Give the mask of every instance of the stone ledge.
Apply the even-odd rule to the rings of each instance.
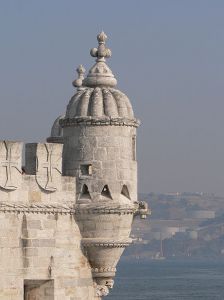
[[[133,214],[136,212],[136,208],[131,206],[126,205],[121,206],[115,205],[105,205],[99,206],[99,204],[98,203],[98,208],[96,203],[93,203],[89,205],[77,205],[76,209],[75,214],[115,214],[123,215],[121,214]]]
[[[132,239],[129,238],[125,240],[116,241],[112,240],[103,240],[87,238],[83,238],[81,242],[84,247],[96,247],[113,248],[124,248],[128,246],[132,243]]]
[[[97,268],[92,268],[91,271],[95,273],[114,272],[114,273],[118,270],[114,267],[101,267]]]
[[[80,125],[91,126],[91,125],[98,126],[124,126],[139,127],[140,123],[140,121],[136,119],[116,118],[104,117],[106,118],[100,118],[88,116],[84,117],[66,118],[60,120],[60,125],[63,127],[67,127]]]
[[[108,208],[102,209],[97,209],[91,208],[93,209],[83,209],[79,210],[79,209],[75,211],[75,214],[106,214],[117,214],[121,215],[128,214],[134,214],[135,211],[132,209],[106,209]]]
[[[72,215],[75,213],[75,209],[71,207],[67,206],[45,205],[34,205],[16,204],[0,203],[0,212],[7,213],[22,213],[41,214],[51,214]]]

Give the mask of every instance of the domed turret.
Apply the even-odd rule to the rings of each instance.
[[[127,96],[116,88],[117,81],[104,59],[111,56],[111,51],[106,47],[105,43],[107,36],[102,32],[97,37],[99,45],[90,51],[91,55],[96,58],[96,62],[85,78],[85,70],[81,64],[77,69],[78,78],[72,82],[77,91],[68,104],[65,116],[60,118],[56,123],[53,132],[62,133],[64,146],[63,151],[63,175],[76,177],[76,192],[75,217],[80,229],[82,237],[82,244],[89,261],[96,284],[105,288],[112,287],[113,278],[115,275],[117,262],[125,248],[132,241],[129,237],[133,218],[138,206],[137,197],[137,173],[136,150],[136,129],[139,125],[139,121],[134,116],[131,104]]]
[[[134,117],[132,106],[127,96],[119,90],[115,88],[117,81],[112,72],[105,62],[105,58],[111,56],[111,52],[110,49],[106,48],[105,43],[107,37],[103,31],[102,33],[97,36],[99,44],[98,48],[93,48],[90,52],[93,57],[96,57],[96,64],[90,69],[86,78],[84,78],[85,70],[81,64],[77,69],[78,77],[72,84],[77,88],[77,92],[71,99],[67,108],[66,115],[62,124],[65,126],[72,122],[73,123],[79,122],[82,120],[87,121],[92,123],[100,121],[113,124],[114,123],[125,124],[137,127],[140,123]]]

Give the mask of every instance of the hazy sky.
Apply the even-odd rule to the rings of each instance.
[[[50,132],[50,128],[54,119],[65,111],[66,106],[74,91],[71,83],[76,76],[75,69],[81,62],[88,70],[94,61],[89,54],[90,48],[97,46],[96,35],[103,29],[109,37],[108,44],[113,54],[108,63],[118,80],[118,87],[129,96],[137,117],[141,119],[142,125],[138,131],[139,191],[144,192],[204,191],[224,195],[224,10],[224,0],[140,0],[86,1],[64,0],[0,0],[0,139],[9,139],[22,140],[27,142],[43,140]]]

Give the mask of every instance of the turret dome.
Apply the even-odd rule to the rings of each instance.
[[[91,121],[91,123],[102,121],[110,124],[119,125],[125,124],[138,127],[139,123],[134,117],[132,106],[127,96],[119,90],[115,88],[117,81],[115,77],[105,61],[105,58],[109,58],[111,55],[111,50],[106,47],[105,42],[107,38],[106,33],[101,32],[97,37],[99,43],[98,48],[93,48],[90,52],[91,56],[96,57],[96,62],[93,67],[90,68],[88,75],[84,78],[85,69],[81,64],[77,69],[78,77],[79,78],[73,81],[73,85],[77,88],[77,92],[71,99],[67,107],[65,118],[60,121],[61,127],[68,126],[72,123],[87,122]]]
[[[64,115],[59,115],[61,116],[57,117],[53,124],[52,128],[51,129],[51,133],[50,137],[47,138],[47,142],[52,143],[63,143],[63,129],[60,124],[60,120],[61,120],[66,116]]]
[[[54,137],[59,137],[63,135],[63,130],[60,125],[60,123],[59,125],[60,120],[64,118],[64,115],[59,115],[61,116],[57,117],[53,124],[51,131],[51,136]]]
[[[110,87],[94,87],[92,88],[88,87],[84,87],[75,94],[72,98],[67,108],[66,118],[85,117],[99,117],[103,118],[107,117],[112,118],[122,118],[133,119],[134,116],[131,104],[128,98],[125,94],[118,90]]]

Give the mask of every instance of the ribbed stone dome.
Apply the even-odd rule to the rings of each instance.
[[[105,44],[107,37],[103,31],[97,36],[98,44],[98,48],[91,48],[90,55],[96,58],[95,64],[90,69],[86,77],[85,74],[85,69],[81,64],[76,70],[78,74],[78,78],[73,81],[73,86],[77,88],[75,95],[71,99],[67,107],[66,115],[62,118],[58,119],[53,127],[56,127],[52,131],[52,138],[54,138],[55,133],[66,127],[75,126],[83,124],[88,125],[100,125],[104,126],[108,125],[121,126],[127,126],[138,127],[140,123],[134,116],[131,104],[127,96],[116,88],[117,81],[115,77],[106,62],[106,58],[109,58],[112,54],[111,50],[107,48]]]
[[[57,117],[53,124],[51,131],[51,136],[54,137],[58,137],[63,135],[63,131],[62,133],[63,130],[59,123],[61,119],[62,119],[66,116],[63,115],[59,115],[61,116]]]
[[[98,118],[103,117],[120,118],[133,119],[134,117],[133,110],[130,102],[128,98],[125,94],[118,90],[113,88],[107,87],[96,87],[92,88],[88,87],[84,88],[78,89],[77,93],[73,96],[67,108],[66,118],[85,117],[96,117]]]
[[[61,120],[66,116],[64,115],[59,115],[61,116],[57,117],[53,124],[53,125],[51,129],[51,136],[47,138],[47,142],[52,143],[63,143],[63,129],[60,124],[60,120]]]

